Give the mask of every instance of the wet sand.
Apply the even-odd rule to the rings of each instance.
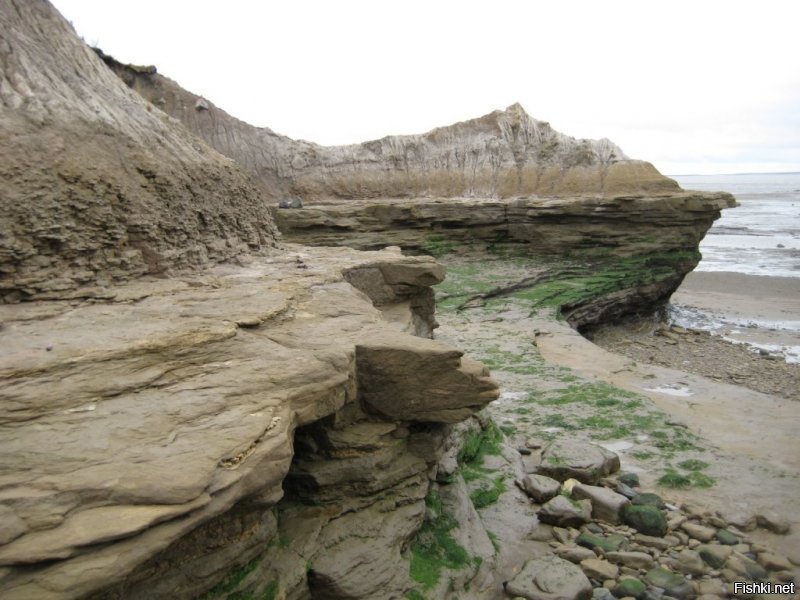
[[[795,278],[758,276],[727,272],[695,272],[688,274],[681,286],[672,297],[671,301],[676,304],[696,307],[707,311],[729,315],[744,321],[794,322],[800,324],[800,277]]]

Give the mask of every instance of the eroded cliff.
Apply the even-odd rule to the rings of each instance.
[[[245,593],[269,597],[401,597],[410,587],[406,544],[420,525],[448,427],[474,414],[498,395],[486,369],[448,345],[429,339],[435,325],[432,286],[443,279],[443,268],[429,258],[404,257],[396,248],[373,253],[286,245],[279,248],[264,192],[239,168],[126,88],[45,1],[1,0],[3,171],[0,336],[0,594],[4,598],[187,598]],[[303,546],[283,544],[281,535],[291,537]]]
[[[5,2],[0,13],[0,154],[0,297],[4,301],[62,297],[72,292],[84,296],[102,294],[101,287],[145,274],[162,274],[175,269],[198,268],[274,246],[277,233],[267,208],[268,198],[237,165],[213,150],[123,85],[50,7],[41,2]]]
[[[220,151],[238,161],[283,198],[299,196],[305,201],[303,210],[273,208],[273,216],[285,239],[311,245],[340,245],[374,250],[392,244],[411,252],[439,252],[446,248],[493,249],[507,244],[541,262],[570,258],[585,275],[608,274],[603,283],[578,299],[566,299],[559,309],[576,328],[638,312],[650,312],[667,300],[700,259],[698,244],[722,209],[735,206],[735,199],[728,193],[686,192],[648,163],[630,159],[610,140],[580,140],[558,133],[547,124],[530,117],[520,105],[419,135],[391,136],[357,145],[330,148],[291,139],[237,120],[205,99],[184,90],[151,67],[126,66],[97,50],[99,54],[124,82],[191,129]]]
[[[503,198],[535,196],[562,197],[579,195],[649,193],[679,191],[679,185],[662,175],[649,163],[629,158],[610,140],[577,139],[555,131],[548,123],[530,117],[519,103],[477,118],[416,135],[390,136],[360,144],[328,147],[279,135],[267,128],[256,128],[235,118],[206,99],[184,89],[151,66],[143,67],[122,64],[98,49],[98,53],[128,86],[181,122],[224,155],[231,157],[253,174],[269,189],[316,201],[322,199],[456,197]]]
[[[612,257],[641,269],[641,277],[607,269],[600,275],[614,285],[568,306],[577,323],[607,317],[665,295],[696,262],[696,244],[727,197],[684,194],[646,163],[629,160],[609,141],[574,140],[527,116],[519,106],[419,136],[400,136],[343,148],[325,148],[245,125],[146,68],[125,67],[103,57],[129,85],[174,116],[175,120],[126,89],[45,1],[0,0],[2,74],[3,179],[0,330],[0,586],[3,598],[404,598],[426,593],[480,599],[502,596],[502,583],[540,551],[536,510],[523,490],[507,483],[525,478],[518,452],[503,449],[499,429],[478,412],[499,394],[486,369],[447,344],[429,339],[435,326],[432,286],[441,282],[445,271],[432,258],[403,256],[397,248],[374,251],[279,244],[270,209],[285,193],[318,203],[313,209],[277,212],[288,237],[313,243],[374,249],[396,243],[416,250],[437,243],[515,244],[539,253],[594,252],[599,245]]]

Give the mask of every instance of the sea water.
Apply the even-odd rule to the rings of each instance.
[[[740,207],[723,210],[721,218],[716,221],[700,245],[703,258],[696,270],[701,271],[723,271],[768,276],[800,277],[800,173],[773,173],[765,174],[703,175],[686,175],[672,176],[685,190],[726,191],[735,195]]]
[[[741,206],[724,210],[699,246],[703,257],[696,271],[721,271],[775,277],[800,277],[800,173],[775,173],[769,174],[697,175],[671,176],[686,190],[727,191],[735,196]],[[780,321],[766,322],[747,317],[734,319],[729,315],[706,312],[696,308],[672,304],[668,309],[670,322],[684,326],[705,329],[736,343],[745,343],[755,351],[761,350],[783,356],[787,362],[800,364],[800,315]]]

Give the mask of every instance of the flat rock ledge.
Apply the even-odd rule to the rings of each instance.
[[[331,433],[330,444],[357,448],[378,437],[381,422],[411,421],[452,423],[480,409],[497,396],[497,388],[482,365],[462,358],[459,350],[424,337],[434,328],[431,284],[443,279],[443,268],[428,258],[403,257],[397,249],[366,253],[345,249],[288,247],[242,266],[225,265],[180,279],[150,279],[111,289],[105,302],[49,301],[0,306],[0,458],[3,473],[0,500],[0,589],[5,600],[78,598],[110,587],[200,526],[225,513],[242,500],[268,508],[283,496],[283,483],[292,463],[294,431],[355,405],[372,421],[341,434]]]

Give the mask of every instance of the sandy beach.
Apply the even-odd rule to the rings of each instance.
[[[725,272],[694,271],[688,274],[681,286],[672,297],[671,302],[675,304],[693,307],[713,313],[724,314],[740,321],[755,321],[779,323],[784,322],[792,322],[800,327],[800,277],[774,277]]]
[[[602,327],[590,333],[590,339],[599,346],[643,363],[664,366],[704,376],[718,382],[726,382],[800,402],[800,365],[796,363],[800,349],[800,278],[768,277],[718,272],[692,272],[674,296],[668,317],[676,324],[669,329],[652,317],[631,319],[621,324]]]

